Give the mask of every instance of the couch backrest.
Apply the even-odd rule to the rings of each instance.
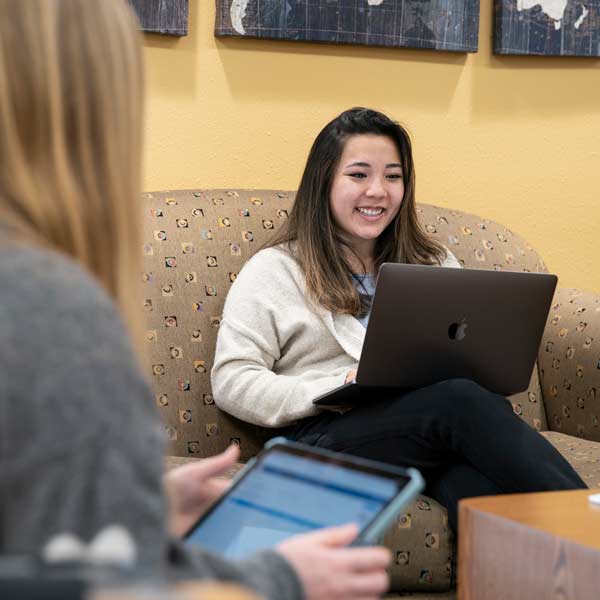
[[[196,455],[205,456],[221,450],[234,440],[240,443],[243,459],[254,455],[266,438],[275,434],[241,422],[223,413],[214,405],[210,384],[210,372],[223,304],[230,286],[246,260],[266,242],[287,217],[294,198],[294,192],[266,190],[180,190],[144,194],[144,307],[147,325],[146,340],[148,363],[156,403],[164,421],[171,444],[171,453],[180,456]],[[466,267],[511,270],[546,271],[542,260],[527,242],[501,225],[463,212],[423,204],[418,207],[419,218],[428,233],[448,247]],[[545,429],[546,425],[536,368],[529,390],[512,398],[515,411],[538,429]]]

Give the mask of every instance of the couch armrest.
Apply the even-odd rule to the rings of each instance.
[[[558,289],[555,295],[539,352],[539,365],[542,391],[549,429],[600,442],[600,295],[573,289]]]

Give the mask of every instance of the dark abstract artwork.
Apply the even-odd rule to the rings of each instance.
[[[463,52],[476,52],[478,47],[479,0],[216,0],[217,9],[216,13],[215,36],[232,36],[379,46],[418,48]]]
[[[188,0],[128,0],[137,14],[141,27],[142,31],[157,33],[180,36],[184,36],[188,34]]]
[[[600,0],[495,0],[495,36],[494,51],[498,54],[538,55],[551,56],[600,56]]]

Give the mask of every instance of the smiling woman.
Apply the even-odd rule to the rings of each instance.
[[[418,264],[440,264],[447,257],[447,250],[427,236],[420,227],[416,214],[414,191],[414,168],[410,138],[404,128],[381,113],[363,108],[356,108],[344,112],[324,127],[315,140],[309,154],[293,208],[286,225],[272,242],[271,246],[294,243],[294,258],[305,274],[309,297],[327,309],[345,314],[358,315],[365,309],[354,284],[353,274],[375,273],[384,262],[402,262]]]
[[[368,134],[351,136],[346,143],[332,182],[329,205],[332,216],[342,238],[349,248],[346,258],[355,274],[374,273],[375,242],[398,214],[404,194],[404,186],[402,178],[402,167],[397,147],[390,138]]]
[[[449,523],[456,530],[458,500],[467,496],[583,487],[583,482],[564,459],[541,435],[515,416],[508,400],[467,379],[450,379],[416,389],[363,388],[365,402],[341,413],[322,411],[312,402],[355,378],[374,292],[373,275],[385,261],[445,267],[461,267],[455,257],[423,232],[417,220],[414,195],[415,177],[409,137],[401,126],[379,112],[362,108],[347,110],[324,127],[313,144],[286,229],[246,263],[230,289],[223,312],[211,376],[215,404],[239,418],[266,427],[286,427],[283,433],[295,440],[372,459],[421,469],[428,485],[428,494],[448,509]],[[455,340],[460,341],[467,323],[456,323]]]

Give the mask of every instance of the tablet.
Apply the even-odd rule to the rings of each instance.
[[[424,487],[423,479],[417,470],[409,468],[405,469],[289,441],[280,437],[269,441],[262,452],[248,463],[235,479],[230,489],[184,536],[187,544],[195,544],[231,559],[241,559],[256,551],[271,548],[289,537],[324,527],[353,523],[357,524],[360,532],[354,544],[368,544],[377,542],[397,515]]]

